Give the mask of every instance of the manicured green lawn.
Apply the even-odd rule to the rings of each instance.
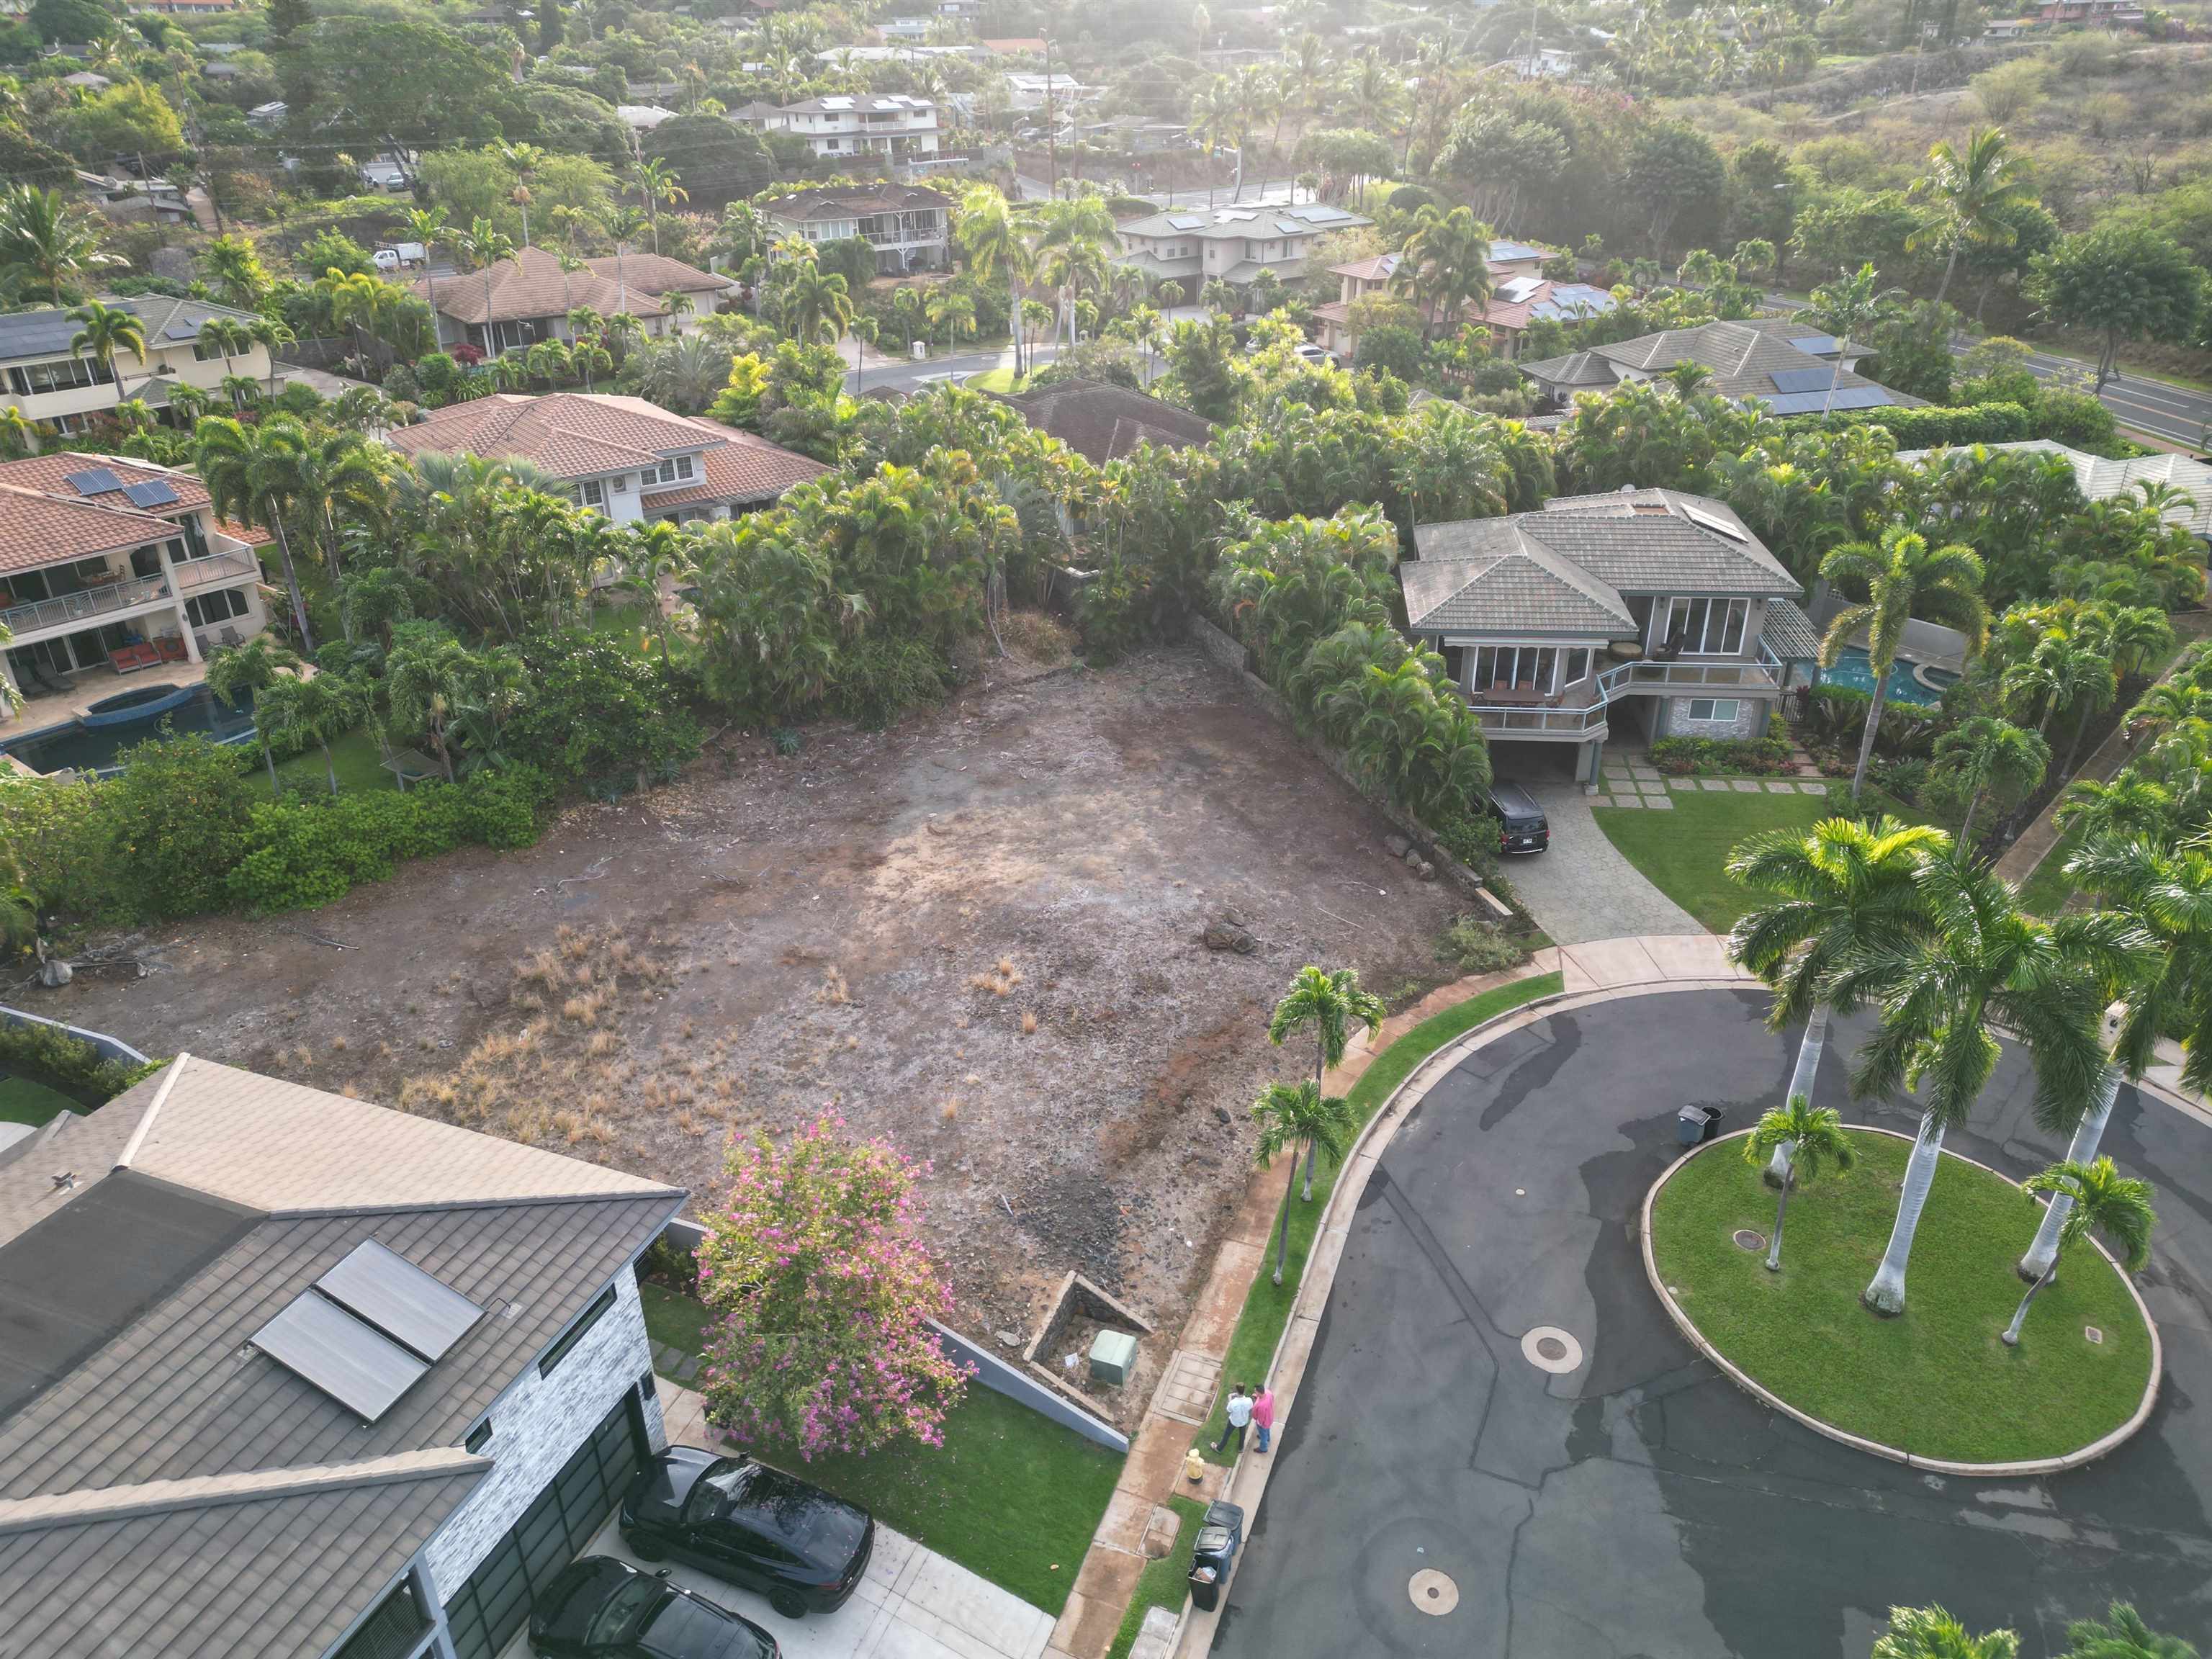
[[[1166,1556],[1148,1562],[1141,1572],[1134,1595],[1108,1654],[1108,1659],[1126,1659],[1149,1611],[1157,1606],[1179,1610],[1188,1595],[1188,1575],[1195,1534],[1203,1519],[1206,1506],[1197,1500],[1172,1493],[1164,1500],[1178,1516],[1178,1529],[1174,1543]]]
[[[963,1403],[947,1416],[940,1448],[908,1443],[862,1456],[799,1457],[795,1449],[762,1446],[757,1455],[867,1509],[881,1521],[1050,1613],[1059,1613],[1114,1488],[1123,1459],[1005,1396],[971,1383]],[[699,1352],[710,1314],[694,1299],[650,1284],[640,1285],[648,1334],[653,1342]]]
[[[78,1109],[75,1100],[45,1085],[21,1076],[0,1077],[0,1121],[42,1126],[61,1112]]]
[[[1600,829],[1638,871],[1712,933],[1723,934],[1756,901],[1757,895],[1727,875],[1724,865],[1736,845],[1748,836],[1777,828],[1808,828],[1836,811],[1819,796],[1700,791],[1671,793],[1672,811],[1598,807],[1594,813]]]
[[[340,793],[397,787],[395,775],[382,766],[382,752],[367,729],[357,728],[338,738],[331,747]],[[277,776],[285,787],[327,795],[329,786],[323,750],[318,744],[291,759],[276,763]],[[257,747],[252,752],[256,774],[265,786],[266,769]]]
[[[1653,1260],[1685,1312],[1715,1346],[1781,1399],[1841,1429],[1929,1457],[1971,1462],[2010,1461],[2059,1455],[2095,1441],[2133,1413],[2148,1379],[2149,1334],[2118,1273],[2082,1245],[2031,1308],[2020,1346],[2008,1350],[1999,1339],[2024,1289],[2013,1267],[2033,1237],[2041,1211],[2011,1182],[1952,1156],[1942,1158],[1915,1241],[1904,1316],[1878,1319],[1858,1302],[1886,1247],[1910,1143],[1892,1136],[1854,1132],[1858,1162],[1849,1172],[1829,1170],[1791,1198],[1779,1273],[1766,1272],[1763,1255],[1733,1243],[1735,1229],[1770,1232],[1776,1200],[1734,1139],[1714,1144],[1672,1177],[1653,1208]],[[2100,1345],[2085,1340],[2086,1325],[2103,1331]]]
[[[968,389],[1005,395],[1018,390],[1023,382],[1017,379],[1011,367],[1000,367],[971,377],[963,383]]]
[[[1196,1440],[1207,1461],[1225,1466],[1234,1461],[1231,1454],[1213,1449],[1224,1425],[1224,1402],[1230,1387],[1263,1381],[1293,1304],[1303,1269],[1339,1171],[1325,1161],[1316,1170],[1312,1202],[1307,1203],[1294,1192],[1290,1196],[1291,1216],[1283,1282],[1273,1283],[1276,1233],[1272,1232],[1266,1263],[1249,1291],[1231,1339],[1224,1368],[1222,1395]],[[1563,989],[1562,977],[1555,972],[1516,981],[1468,1000],[1413,1027],[1373,1060],[1348,1097],[1363,1126],[1411,1072],[1437,1048],[1498,1014]],[[1279,1162],[1276,1178],[1288,1179]]]

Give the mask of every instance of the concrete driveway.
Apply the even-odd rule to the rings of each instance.
[[[2066,1622],[2130,1599],[2154,1626],[2201,1644],[2212,1626],[2212,1442],[2197,1413],[2212,1384],[2212,1124],[2124,1090],[2104,1144],[2118,1164],[2156,1182],[2161,1227],[2142,1289],[2165,1340],[2166,1381],[2151,1420],[2129,1443],[2088,1468],[2040,1480],[1941,1478],[1853,1452],[1760,1407],[1701,1359],[1667,1319],[1644,1277],[1636,1221],[1648,1185],[1676,1154],[1674,1115],[1682,1103],[1718,1104],[1738,1128],[1787,1086],[1796,1035],[1765,1030],[1763,992],[1683,991],[1629,997],[1558,1012],[1474,1052],[1419,1103],[1368,1182],[1213,1651],[1223,1659],[1341,1659],[1347,1655],[1474,1659],[1863,1659],[1891,1605],[1942,1601],[1974,1629],[2016,1628],[2025,1659],[2064,1652]],[[2011,1049],[1953,1150],[2020,1176],[2057,1154],[2033,1125],[2029,1069]],[[1844,1066],[1863,1027],[1839,1022],[1815,1097],[1853,1120],[1910,1128],[1907,1112],[1850,1102]],[[1566,1336],[1547,1352],[1537,1327]]]
[[[1547,933],[1562,945],[1619,937],[1704,933],[1701,925],[1642,875],[1597,828],[1589,800],[1572,780],[1535,776],[1517,779],[1542,804],[1551,827],[1551,843],[1547,852],[1505,860],[1501,873]]]

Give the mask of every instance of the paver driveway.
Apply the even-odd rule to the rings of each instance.
[[[1389,1654],[1471,1659],[1863,1659],[1891,1604],[1942,1601],[1977,1628],[2012,1624],[2030,1658],[2063,1651],[2065,1621],[2132,1598],[2153,1624],[2203,1645],[2212,1627],[2212,1433],[2199,1409],[2212,1395],[2212,1126],[2124,1090],[2104,1145],[2119,1164],[2156,1182],[2162,1227],[2143,1292],[2166,1340],[2166,1382],[2152,1419],[2133,1441],[2090,1468],[2039,1481],[1937,1478],[1847,1450],[1758,1406],[1698,1358],[1662,1315],[1644,1279],[1635,1232],[1643,1193],[1674,1155],[1674,1114],[1686,1101],[1721,1105],[1737,1128],[1786,1086],[1795,1039],[1763,1028],[1764,994],[1700,991],[1633,996],[1555,1014],[1477,1051],[1433,1089],[1389,1146],[1357,1212],[1319,1337],[1213,1650],[1224,1659],[1331,1659]],[[2033,1127],[2027,1067],[2009,1049],[1979,1108],[1950,1147],[2017,1175],[2048,1162],[2057,1148]],[[1909,1127],[1905,1113],[1853,1106],[1842,1064],[1856,1033],[1838,1030],[1815,1097],[1855,1120]],[[1584,1352],[1566,1376],[1547,1376],[1522,1357],[1521,1338],[1534,1326],[1559,1327]],[[1411,1584],[1425,1569],[1452,1579],[1460,1601],[1443,1617],[1416,1611]]]
[[[1502,873],[1541,927],[1555,942],[1571,945],[1599,939],[1705,933],[1703,927],[1634,867],[1595,824],[1589,801],[1570,779],[1530,778],[1522,781],[1542,805],[1551,827],[1551,844],[1545,853],[1507,860]]]

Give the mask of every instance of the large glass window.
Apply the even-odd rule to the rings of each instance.
[[[1475,665],[1470,689],[1477,694],[1521,696],[1551,696],[1559,690],[1557,673],[1560,652],[1554,647],[1529,645],[1480,646],[1475,649]]]
[[[106,378],[94,360],[74,357],[59,361],[12,367],[8,371],[10,386],[18,395],[33,395],[87,387],[104,383]]]
[[[244,592],[238,589],[224,589],[193,597],[187,600],[185,608],[188,617],[196,628],[205,628],[216,623],[246,616],[251,607]]]
[[[1675,599],[1671,601],[1662,642],[1686,655],[1734,655],[1741,653],[1747,616],[1748,601],[1741,599]]]

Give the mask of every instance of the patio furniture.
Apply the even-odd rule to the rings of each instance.
[[[183,639],[178,635],[164,635],[152,642],[161,660],[170,662],[185,662],[189,660],[189,654]]]
[[[157,665],[162,660],[159,649],[151,644],[129,644],[117,648],[110,653],[109,663],[113,672],[120,675]]]
[[[428,780],[443,781],[444,770],[435,761],[416,750],[410,748],[387,753],[382,763],[385,769],[393,771],[398,787],[403,793],[410,783]]]

